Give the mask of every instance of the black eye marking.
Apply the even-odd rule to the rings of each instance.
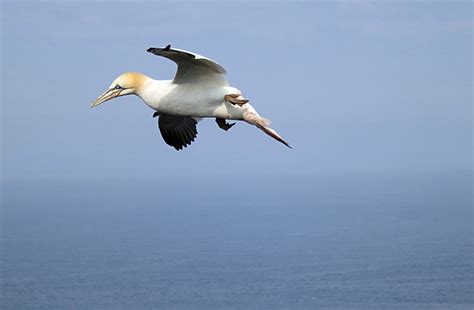
[[[118,90],[119,89],[124,89],[118,84],[113,88]]]

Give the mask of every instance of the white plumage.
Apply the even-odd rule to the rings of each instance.
[[[90,107],[94,107],[104,102],[120,96],[134,94],[138,96],[150,107],[156,111],[154,116],[159,116],[159,128],[166,143],[179,150],[188,145],[196,138],[197,134],[196,124],[199,119],[211,117],[215,118],[218,125],[221,129],[228,130],[235,124],[226,123],[226,120],[243,120],[248,123],[256,126],[272,137],[289,147],[288,143],[272,129],[268,125],[268,121],[261,117],[242,95],[240,90],[230,86],[225,77],[226,70],[217,63],[203,56],[183,50],[173,49],[169,46],[162,48],[148,48],[148,52],[168,58],[176,63],[178,67],[174,80],[155,80],[140,73],[125,73],[116,78],[107,91],[96,99]]]

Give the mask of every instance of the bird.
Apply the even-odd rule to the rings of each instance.
[[[197,128],[198,122],[204,118],[214,118],[219,128],[227,132],[236,124],[227,121],[243,121],[255,126],[271,137],[290,148],[291,147],[276,131],[269,127],[270,123],[266,118],[261,117],[239,89],[231,86],[225,77],[226,71],[220,64],[208,58],[189,51],[173,48],[169,44],[163,48],[150,47],[147,51],[152,54],[168,58],[177,64],[177,69],[173,80],[156,80],[141,73],[133,72],[123,73],[114,80],[106,91],[90,104],[92,109],[105,102],[118,97],[129,95],[136,95],[148,106],[155,111],[152,117],[158,117],[158,127],[165,143],[179,151],[188,146],[196,139],[198,133]]]

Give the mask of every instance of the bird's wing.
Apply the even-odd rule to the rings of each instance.
[[[180,150],[186,147],[192,143],[197,136],[197,127],[196,129],[197,121],[195,118],[187,116],[177,116],[166,114],[160,113],[158,124],[161,133],[164,140],[168,145],[173,146],[176,150]]]
[[[169,45],[164,48],[155,48],[151,47],[147,51],[156,55],[165,57],[175,62],[178,66],[173,82],[177,84],[190,83],[195,82],[198,80],[207,80],[222,85],[228,85],[228,84],[224,76],[226,73],[225,69],[219,64],[212,60],[200,55],[188,51],[171,48]]]

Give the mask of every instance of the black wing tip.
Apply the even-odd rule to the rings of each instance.
[[[176,150],[177,151],[183,150],[189,146],[190,146],[192,142],[194,142],[196,136],[197,136],[196,134],[193,138],[188,141],[183,143],[173,144],[171,145],[170,143],[170,146],[174,147]]]
[[[165,114],[160,114],[158,121],[158,126],[161,133],[162,137],[166,144],[172,147],[177,151],[182,150],[188,146],[197,138],[198,132],[196,126],[197,122],[194,118],[190,117],[184,117],[176,116]]]
[[[276,139],[278,141],[290,149],[293,149],[293,147],[288,143],[284,140]]]
[[[280,142],[290,149],[294,149],[293,148],[288,142],[283,139],[279,140],[278,141]]]
[[[166,55],[176,53],[183,55],[184,55],[193,59],[197,58],[196,57],[194,54],[180,50],[172,49],[170,44],[169,44],[163,48],[161,48],[151,47],[147,49],[147,52],[160,56],[163,56],[171,59],[173,60],[175,59]],[[164,52],[170,52],[168,53],[162,53]]]
[[[182,144],[172,144],[166,143],[176,149],[176,151],[184,150],[186,148],[191,145],[192,142],[194,142],[195,138],[197,135],[196,136],[189,141],[189,142]]]
[[[147,49],[147,52],[154,53],[158,51],[169,51],[171,49],[171,45],[169,44],[167,45],[163,48],[161,48],[151,47]]]

